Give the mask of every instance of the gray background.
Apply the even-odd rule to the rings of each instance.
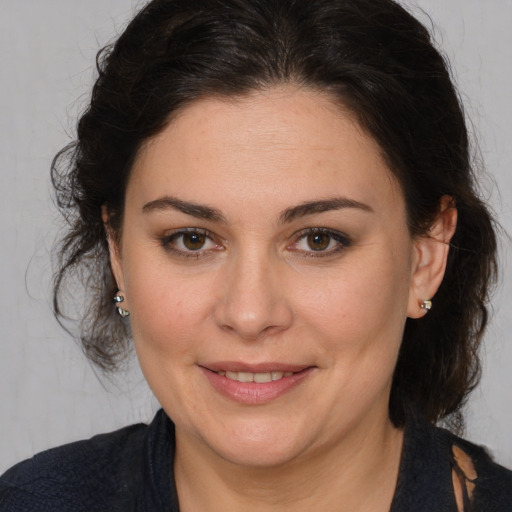
[[[124,372],[114,378],[100,380],[69,336],[61,330],[52,317],[50,305],[51,249],[55,237],[62,224],[52,203],[48,175],[51,158],[72,136],[76,115],[85,105],[94,72],[94,53],[120,30],[140,2],[127,0],[0,0],[0,229],[2,234],[0,249],[0,323],[2,330],[0,349],[0,473],[15,462],[45,448],[117,428],[130,423],[149,420],[158,406],[133,361]],[[484,189],[504,227],[512,233],[512,107],[510,87],[512,80],[512,0],[417,0],[406,2],[425,22],[429,19],[418,7],[429,13],[435,24],[435,37],[450,59],[489,172],[495,178],[484,180]],[[502,285],[494,300],[494,318],[485,340],[483,382],[473,396],[467,411],[467,437],[488,446],[500,462],[512,467],[512,346],[510,339],[512,320],[509,308],[512,303],[511,242],[504,240],[502,254]]]

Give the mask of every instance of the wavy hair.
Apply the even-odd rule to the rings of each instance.
[[[125,190],[132,166],[141,145],[171,122],[174,115],[196,99],[211,96],[241,96],[255,90],[288,83],[329,93],[335,100],[355,114],[361,126],[377,141],[405,196],[409,227],[412,236],[425,235],[438,213],[442,196],[451,196],[458,210],[458,226],[452,242],[445,277],[435,298],[435,307],[425,318],[407,320],[392,387],[389,409],[394,425],[404,425],[412,411],[434,422],[444,418],[460,418],[461,405],[478,381],[480,370],[478,351],[488,316],[486,307],[488,296],[496,277],[496,239],[493,219],[477,191],[464,112],[450,76],[449,66],[435,46],[428,30],[401,6],[392,0],[152,0],[137,14],[114,44],[102,49],[97,56],[98,75],[89,104],[78,123],[76,140],[56,155],[51,169],[57,202],[69,225],[59,248],[59,263],[54,282],[54,311],[60,322],[66,323],[70,286],[75,286],[76,277],[85,288],[82,295],[78,334],[87,356],[104,370],[113,370],[130,348],[130,332],[126,322],[116,315],[110,300],[117,289],[109,266],[108,249],[100,208],[106,204],[115,234],[122,225]]]

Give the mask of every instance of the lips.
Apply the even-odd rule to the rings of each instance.
[[[249,405],[263,404],[274,400],[293,390],[310,375],[312,374],[315,368],[311,366],[287,365],[276,363],[268,363],[256,365],[248,365],[232,362],[225,362],[205,365],[200,367],[213,389],[225,397],[237,402]]]
[[[224,376],[229,379],[235,381],[248,383],[249,382],[262,383],[266,383],[274,381],[278,381],[284,377],[290,377],[295,373],[290,371],[286,372],[279,371],[263,372],[259,372],[255,373],[242,371],[237,372],[229,371],[221,371],[223,370],[217,372],[220,376]]]
[[[297,373],[309,367],[307,364],[292,364],[276,362],[248,363],[237,361],[219,361],[215,362],[210,362],[199,365],[213,372],[246,372],[255,374],[258,373],[281,372],[288,372]]]

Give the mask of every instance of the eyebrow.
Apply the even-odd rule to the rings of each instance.
[[[302,203],[302,204],[289,208],[282,212],[279,218],[280,222],[283,223],[290,222],[298,218],[313,214],[349,208],[358,209],[367,212],[372,213],[375,211],[369,205],[344,197],[336,197],[334,198]]]
[[[279,215],[279,223],[288,223],[298,218],[313,214],[320,213],[348,208],[358,209],[363,211],[373,213],[374,211],[369,205],[344,197],[336,197],[334,198],[305,202],[285,210]],[[178,199],[170,196],[167,196],[151,201],[145,204],[142,209],[144,213],[169,209],[173,209],[194,217],[221,223],[227,223],[226,219],[220,210],[212,207]]]
[[[186,201],[183,201],[173,197],[167,196],[151,201],[145,204],[142,209],[144,213],[169,209],[174,209],[191,216],[202,219],[210,220],[215,222],[226,223],[226,220],[223,214],[218,209],[204,205]]]

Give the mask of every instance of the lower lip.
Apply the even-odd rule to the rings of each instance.
[[[207,378],[214,389],[224,396],[234,401],[245,404],[251,405],[264,404],[280,397],[296,387],[314,371],[313,367],[307,368],[288,377],[284,377],[278,380],[265,383],[257,383],[251,382],[247,383],[229,379],[228,378],[206,368],[200,367],[203,373]]]

